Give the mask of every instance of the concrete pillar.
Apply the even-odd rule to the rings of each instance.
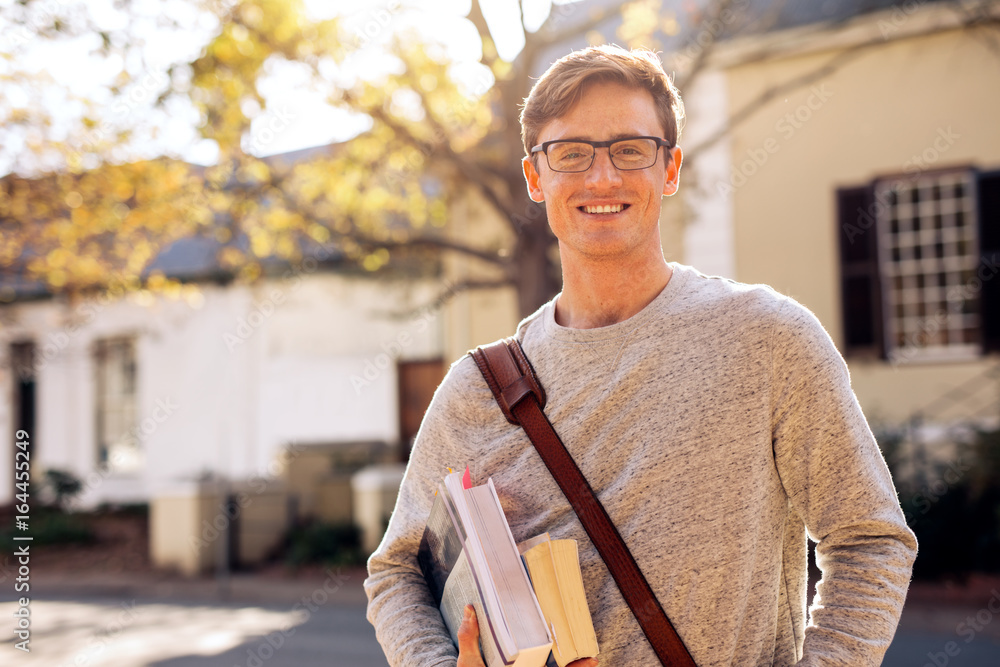
[[[216,553],[221,545],[220,540],[227,540],[228,518],[217,519],[218,508],[223,498],[215,485],[191,481],[174,483],[169,489],[158,491],[150,501],[150,552],[152,564],[159,568],[174,569],[186,575],[193,576],[210,570],[216,560]]]
[[[384,534],[386,524],[394,506],[406,465],[399,463],[388,463],[366,467],[354,474],[351,480],[353,499],[354,523],[360,528],[362,547],[366,553],[372,553],[378,546]]]

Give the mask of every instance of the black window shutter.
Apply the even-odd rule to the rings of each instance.
[[[980,265],[978,269],[978,276],[982,281],[980,305],[982,339],[984,352],[1000,352],[1000,171],[978,173],[977,181],[980,249]]]
[[[877,238],[876,209],[873,184],[860,187],[837,189],[838,239],[841,275],[841,299],[845,356],[864,356],[885,358],[884,335]]]

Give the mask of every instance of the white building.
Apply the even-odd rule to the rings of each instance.
[[[443,289],[440,279],[380,279],[332,272],[307,263],[305,268],[251,287],[202,283],[198,291],[178,300],[139,292],[122,298],[70,302],[58,297],[16,302],[0,306],[0,347],[7,363],[0,364],[0,434],[0,500],[14,501],[14,431],[20,423],[30,429],[32,488],[47,468],[69,471],[85,482],[80,504],[144,502],[175,483],[211,476],[234,480],[273,476],[281,450],[291,444],[381,443],[388,451],[398,451],[415,430],[399,399],[426,401],[444,372],[442,311],[412,309],[431,302]]]

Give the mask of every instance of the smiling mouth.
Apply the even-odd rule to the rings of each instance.
[[[631,206],[627,204],[617,204],[615,205],[587,206],[581,206],[577,209],[589,214],[598,214],[619,213]]]

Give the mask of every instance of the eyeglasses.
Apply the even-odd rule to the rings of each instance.
[[[660,147],[672,148],[670,142],[658,137],[643,136],[625,138],[611,141],[555,140],[545,142],[532,148],[530,154],[544,153],[550,169],[557,172],[570,173],[584,172],[590,169],[595,160],[597,147],[608,147],[611,162],[617,169],[625,171],[646,169],[655,165]]]

